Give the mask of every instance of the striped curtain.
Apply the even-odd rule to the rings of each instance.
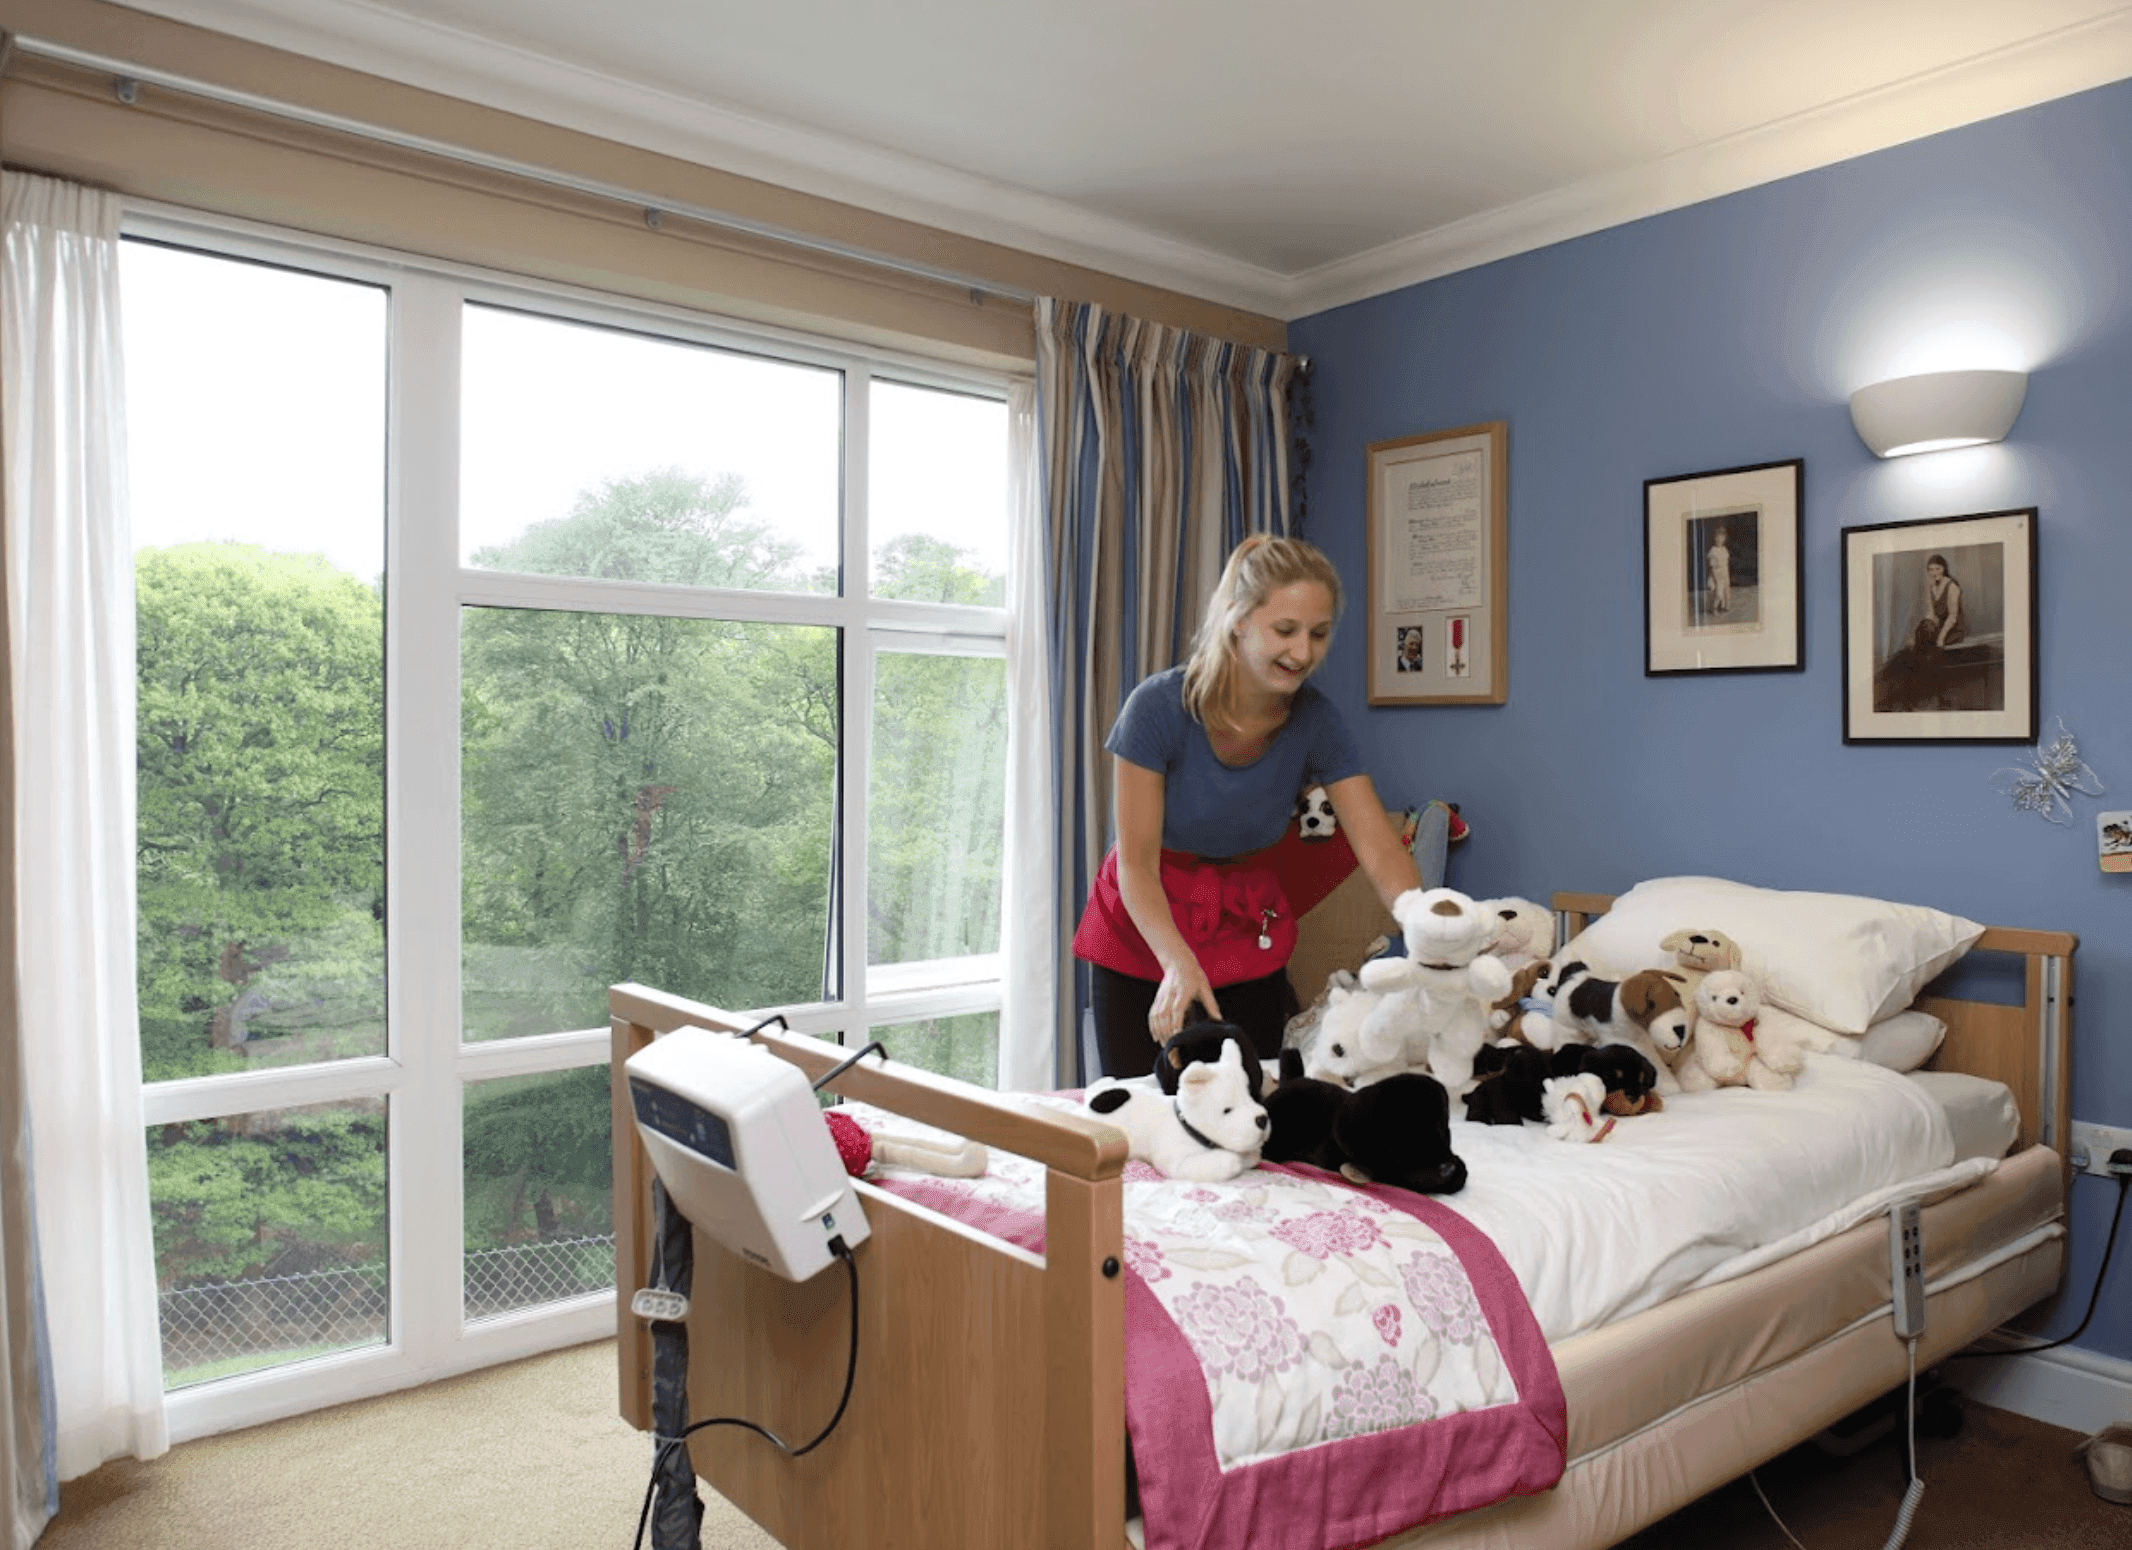
[[[1106,312],[1098,306],[1040,298],[1036,304],[1037,391],[1040,515],[1046,539],[1055,805],[1058,985],[1076,989],[1058,997],[1057,1073],[1061,1086],[1081,1081],[1080,1010],[1086,990],[1068,944],[1089,885],[1111,840],[1112,792],[1103,741],[1126,693],[1144,676],[1181,662],[1230,550],[1247,535],[1290,532],[1288,388],[1303,360]]]

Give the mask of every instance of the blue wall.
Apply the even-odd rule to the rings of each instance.
[[[1454,857],[1452,882],[1477,896],[1624,889],[1646,876],[1709,872],[1773,886],[1865,893],[1943,907],[1987,923],[2077,932],[2074,1117],[2132,1127],[2132,875],[2098,872],[2094,813],[2132,807],[2132,85],[2117,85],[1299,320],[1290,347],[1317,362],[1306,534],[1331,553],[1360,603],[1367,443],[1499,418],[1509,423],[1509,702],[1502,707],[1366,707],[1360,612],[1352,610],[1319,681],[1350,716],[1387,801],[1456,800],[1475,831]],[[2109,794],[2079,799],[2069,829],[2014,811],[1989,777],[2032,750],[1986,746],[1846,746],[1842,741],[1840,529],[2025,506],[2039,508],[2041,721],[2064,718]],[[1642,481],[1794,457],[1805,459],[1805,672],[1643,677]],[[2030,369],[2028,400],[2006,443],[1880,463],[1858,442],[1846,409],[1851,389],[1895,374],[1961,366]],[[2103,1178],[2074,1181],[2072,1271],[2047,1327],[2069,1331],[2085,1307],[2118,1189]],[[2083,1347],[2132,1360],[2132,1243],[2124,1243]]]

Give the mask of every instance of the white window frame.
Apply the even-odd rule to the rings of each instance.
[[[143,1122],[151,1126],[266,1109],[376,1098],[387,1104],[388,1247],[391,1312],[385,1344],[269,1368],[172,1392],[166,1402],[173,1442],[405,1387],[613,1333],[616,1311],[611,1291],[467,1324],[462,1317],[464,1187],[424,1192],[422,1181],[461,1180],[463,1090],[469,1083],[605,1064],[611,1051],[606,1027],[470,1044],[460,1040],[460,619],[470,605],[640,613],[835,627],[843,655],[841,782],[843,996],[781,1008],[793,1030],[862,1041],[868,1027],[1002,1008],[1000,954],[866,968],[866,803],[874,659],[879,649],[1006,656],[1008,609],[835,596],[724,591],[491,572],[461,567],[458,545],[460,326],[465,304],[488,304],[843,371],[843,537],[847,586],[871,584],[867,527],[870,381],[876,378],[1006,400],[1009,378],[995,373],[238,221],[138,200],[128,206],[124,235],[386,287],[388,298],[386,725],[387,1049],[383,1056],[150,1084],[144,1091]]]

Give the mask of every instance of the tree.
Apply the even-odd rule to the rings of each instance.
[[[816,997],[820,992],[837,735],[833,630],[637,614],[483,609],[466,618],[462,650],[465,909],[473,1037],[597,1024],[607,983],[637,978],[730,1006]],[[517,542],[476,556],[490,567],[697,586],[799,587],[797,548],[745,513],[745,491],[736,479],[706,480],[667,471],[609,483],[578,501],[568,517],[537,525]]]
[[[247,1052],[295,1039],[306,1058],[383,1049],[383,612],[378,593],[315,556],[274,554],[243,544],[194,544],[142,552],[136,560],[139,987],[145,1075],[152,1081],[242,1066]]]

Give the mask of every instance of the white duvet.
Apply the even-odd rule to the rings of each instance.
[[[1604,1142],[1588,1145],[1552,1139],[1540,1125],[1488,1126],[1453,1120],[1452,1145],[1470,1170],[1466,1189],[1443,1200],[1493,1238],[1522,1285],[1547,1339],[1552,1342],[1654,1305],[1684,1291],[1731,1278],[1845,1229],[1906,1195],[1936,1196],[1993,1170],[1989,1158],[1958,1163],[1944,1111],[1919,1086],[1893,1071],[1859,1061],[1814,1055],[1790,1092],[1772,1094],[1739,1089],[1667,1096],[1665,1112],[1621,1121]]]

